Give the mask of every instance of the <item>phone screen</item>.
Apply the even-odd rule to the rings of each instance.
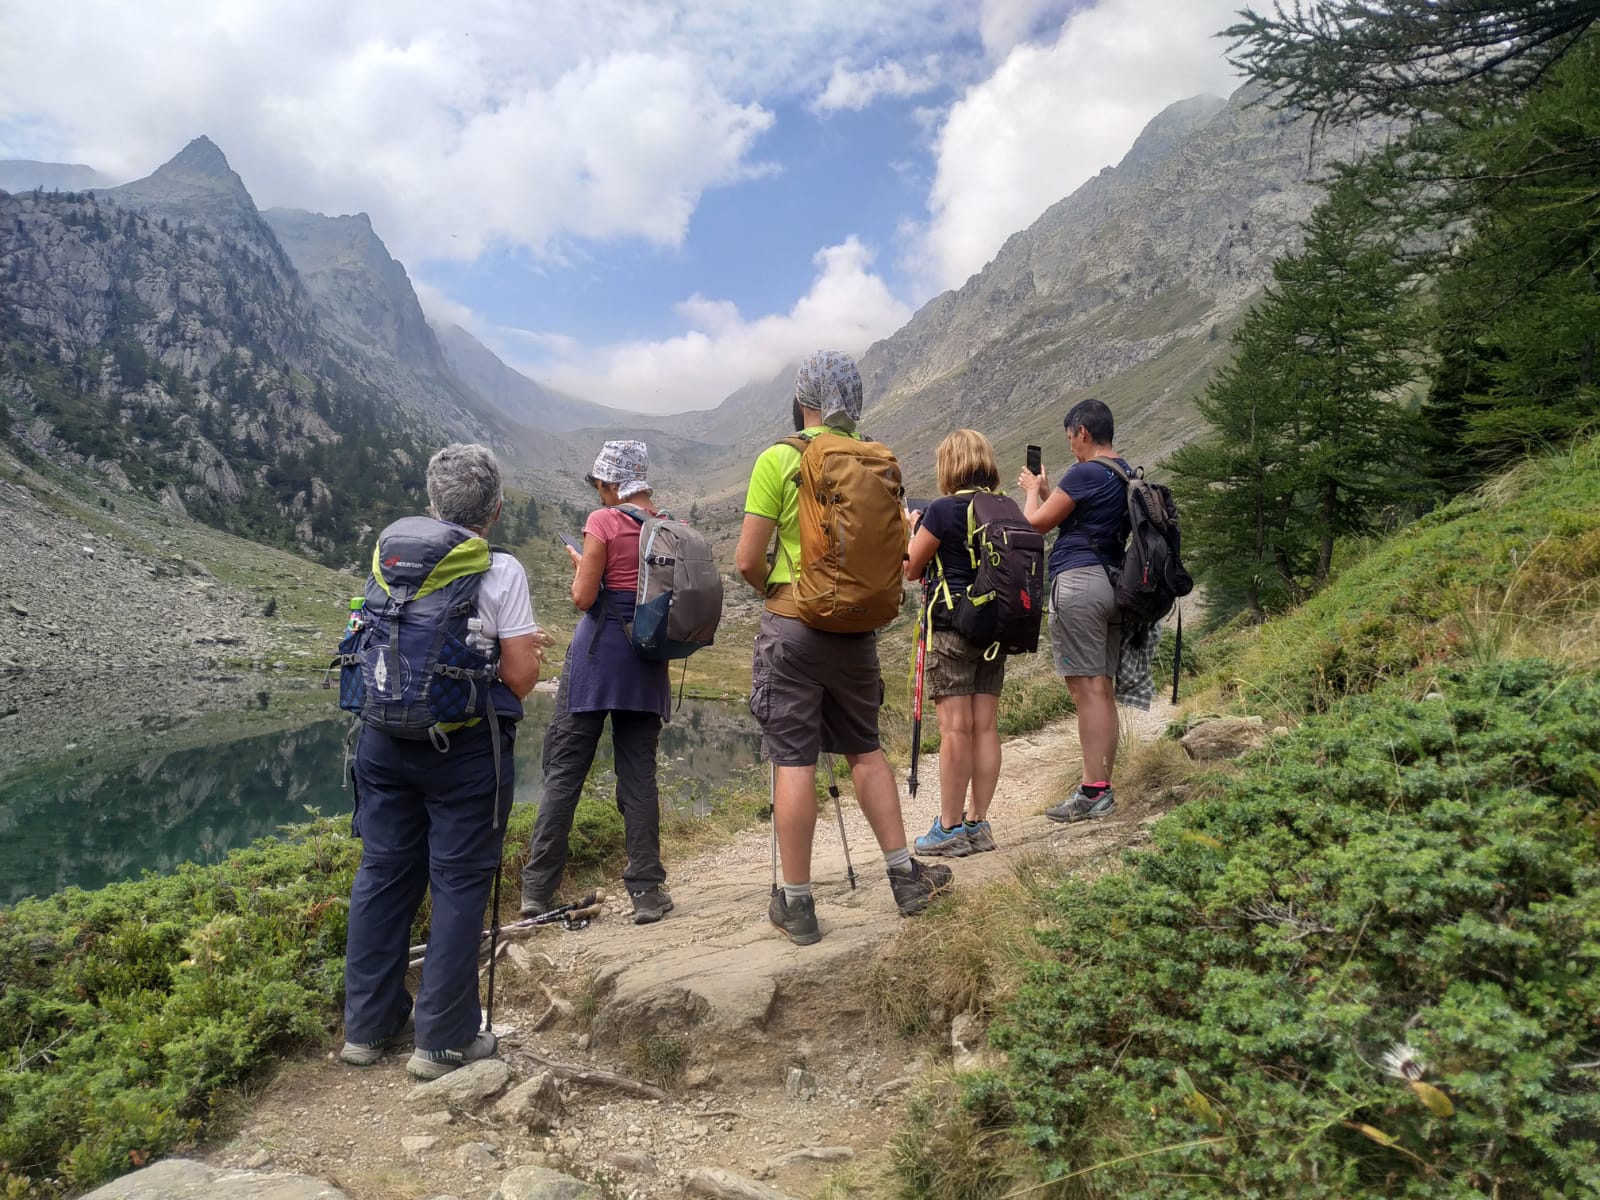
[[[578,539],[566,534],[558,535],[560,542],[581,556],[584,550],[584,544]]]
[[[1029,472],[1036,475],[1041,473],[1042,467],[1042,450],[1040,446],[1031,444],[1026,447],[1026,464]]]

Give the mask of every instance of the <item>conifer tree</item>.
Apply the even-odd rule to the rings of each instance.
[[[1411,269],[1399,252],[1399,234],[1369,196],[1373,181],[1351,172],[1336,183],[1308,222],[1304,248],[1274,265],[1274,281],[1234,338],[1240,354],[1209,388],[1200,407],[1214,431],[1191,451],[1181,451],[1169,462],[1185,500],[1187,553],[1223,606],[1246,609],[1257,620],[1275,600],[1299,600],[1327,583],[1338,538],[1376,528],[1414,489],[1402,391],[1416,376],[1415,351],[1420,332],[1411,301]]]

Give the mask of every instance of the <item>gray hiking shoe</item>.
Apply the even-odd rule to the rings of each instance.
[[[630,891],[633,907],[633,919],[636,926],[658,922],[675,907],[672,900],[663,888],[658,885],[638,891]]]
[[[913,857],[909,871],[890,870],[888,874],[895,901],[901,916],[911,916],[919,913],[929,905],[934,897],[949,889],[953,882],[953,873],[950,868],[941,864],[925,864]]]
[[[780,888],[773,892],[769,905],[769,921],[796,945],[811,945],[820,940],[821,936],[815,913],[814,897],[808,896],[789,901],[784,891]]]
[[[433,1051],[416,1049],[407,1063],[407,1070],[413,1076],[422,1080],[435,1080],[471,1062],[491,1058],[496,1054],[498,1043],[496,1036],[489,1031],[480,1031],[470,1044],[459,1048]]]
[[[409,1015],[402,1027],[394,1034],[369,1042],[345,1042],[340,1053],[340,1059],[349,1066],[366,1067],[377,1064],[387,1052],[409,1042],[414,1033],[414,1019]]]
[[[556,905],[556,901],[551,897],[537,895],[525,890],[522,895],[519,911],[521,917],[530,918],[543,915]]]
[[[978,822],[964,824],[964,830],[973,852],[985,852],[997,850],[997,846],[992,836],[990,823],[985,820]]]
[[[1104,817],[1115,811],[1116,803],[1112,788],[1108,787],[1097,797],[1092,799],[1086,796],[1079,787],[1068,799],[1045,810],[1045,814],[1049,819],[1061,822],[1072,823]]]

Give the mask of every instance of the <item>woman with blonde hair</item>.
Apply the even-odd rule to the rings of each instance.
[[[925,684],[934,701],[940,733],[940,811],[926,835],[916,838],[915,849],[919,855],[956,857],[996,849],[987,817],[1002,763],[997,718],[1006,658],[968,640],[953,628],[952,610],[975,576],[968,538],[968,510],[975,493],[993,491],[999,483],[998,467],[989,440],[972,429],[960,429],[947,436],[936,449],[936,475],[941,495],[922,512],[910,514],[914,529],[905,566],[905,578],[916,581],[932,568],[936,579]]]

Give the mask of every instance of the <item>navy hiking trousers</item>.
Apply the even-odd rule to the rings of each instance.
[[[441,753],[428,741],[402,740],[369,728],[361,731],[355,762],[355,810],[351,831],[363,840],[363,853],[351,894],[345,972],[345,1039],[360,1044],[396,1035],[413,1009],[406,981],[411,928],[425,893],[431,889],[431,922],[421,980],[414,1003],[416,1048],[440,1050],[464,1047],[478,1034],[482,1020],[478,983],[478,951],[513,795],[515,723],[501,724],[501,778],[497,798],[491,735],[486,723],[450,734],[448,751]]]

